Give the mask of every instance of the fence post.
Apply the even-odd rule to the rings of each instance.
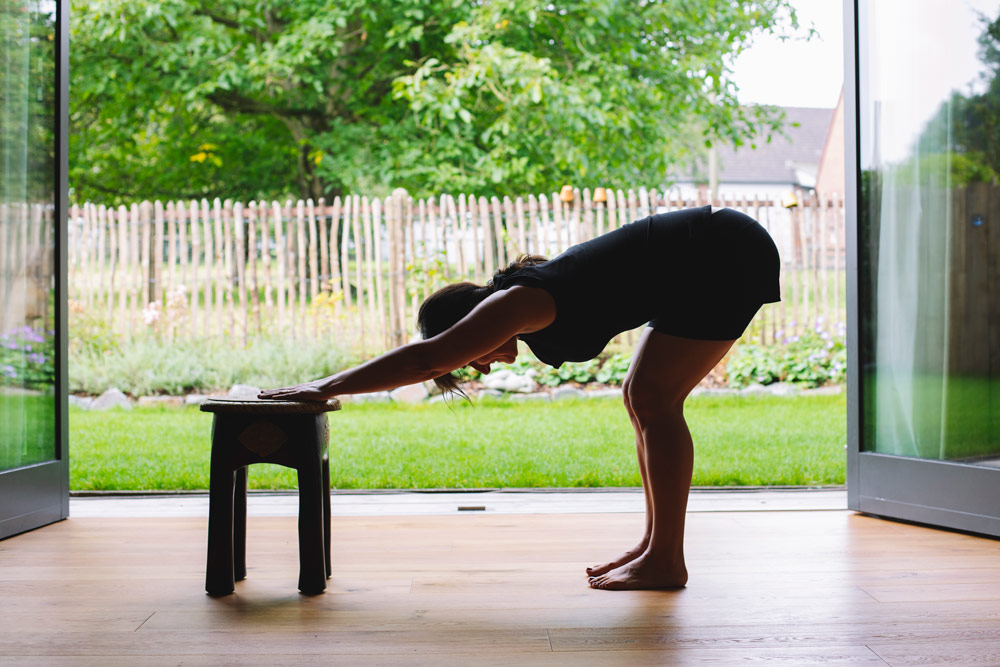
[[[244,348],[248,343],[248,331],[249,323],[247,303],[246,280],[246,233],[243,220],[243,205],[237,201],[232,207],[232,218],[235,240],[235,265],[237,284],[236,298],[230,297],[230,305],[235,306],[234,301],[238,300],[238,308],[240,324],[240,338]],[[236,328],[234,315],[234,333]]]
[[[246,250],[249,267],[249,281],[251,292],[248,307],[252,309],[252,314],[254,330],[258,332],[262,331],[261,316],[260,281],[258,272],[257,251],[257,227],[259,222],[263,226],[262,212],[257,202],[250,201],[248,212]],[[267,249],[266,235],[261,226],[261,264]],[[265,299],[267,294],[265,287]]]
[[[351,195],[345,194],[343,200],[343,227],[340,247],[341,259],[340,272],[344,305],[348,310],[353,302],[350,285],[349,238],[356,215],[356,210],[354,206],[354,201]],[[360,257],[357,253],[357,249],[360,248],[358,236],[355,231],[354,240],[356,255],[356,267],[360,267]],[[335,217],[332,228],[336,228],[337,221]],[[360,279],[355,283],[360,287]],[[354,223],[354,229],[356,229],[356,223]]]
[[[364,278],[367,248],[371,245],[367,243],[362,244],[363,238],[367,238],[367,232],[362,236],[361,200],[359,195],[352,195],[352,233],[354,237],[355,249],[356,295],[356,304],[360,327],[360,344],[363,356],[367,356],[367,337],[366,324],[368,317],[364,296],[367,285]]]
[[[479,223],[483,232],[483,238],[481,246],[483,271],[477,283],[484,283],[492,278],[494,271],[494,252],[495,244],[491,230],[488,203],[485,196],[478,197],[478,210]]]
[[[407,299],[407,287],[406,283],[407,271],[407,252],[409,257],[409,263],[416,267],[415,221],[414,216],[414,199],[403,190],[402,202],[404,221],[404,234],[400,240],[406,242],[402,250],[399,264],[401,292],[401,327],[403,339],[401,343],[406,341],[407,335],[410,331],[410,322],[415,321],[418,306],[415,290],[413,295],[409,314],[406,309]]]
[[[556,248],[553,254],[558,254],[567,247],[567,243],[564,239],[564,229],[562,203],[561,198],[559,193],[552,193],[551,197],[552,217],[554,232]]]
[[[530,194],[528,201],[528,209],[531,228],[530,230],[534,245],[533,254],[537,255],[546,256],[547,252],[544,243],[544,233],[539,218],[539,203],[538,199],[534,194]]]
[[[507,241],[505,237],[500,200],[494,195],[490,200],[490,207],[492,211],[494,230],[493,237],[496,243],[492,244],[495,249],[498,269],[505,267],[508,261],[506,247]],[[492,247],[490,254],[492,254]]]
[[[626,199],[625,192],[620,188],[615,191],[618,216],[617,227],[621,227],[630,222],[630,214],[628,205]]]

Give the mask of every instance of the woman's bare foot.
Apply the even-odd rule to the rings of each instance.
[[[655,589],[680,588],[686,585],[688,575],[685,567],[682,562],[679,566],[660,562],[649,558],[648,553],[603,575],[591,577],[589,583],[592,588],[610,590]]]
[[[607,573],[621,566],[634,560],[640,556],[645,552],[648,545],[649,539],[645,538],[637,547],[624,553],[616,559],[605,564],[586,568],[588,577],[596,577]]]

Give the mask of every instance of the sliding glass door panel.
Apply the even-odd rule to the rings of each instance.
[[[64,274],[61,253],[65,227],[66,193],[65,173],[67,2],[12,0],[0,7],[0,539],[65,517],[68,512],[68,464],[65,429],[65,387]]]
[[[848,165],[856,172],[849,198],[857,223],[853,252],[857,272],[851,289],[854,302],[852,441],[848,473],[851,507],[878,514],[1000,535],[1000,366],[1000,160],[1000,6],[993,0],[944,3],[927,0],[861,0],[846,3],[853,46],[846,77],[855,101]]]

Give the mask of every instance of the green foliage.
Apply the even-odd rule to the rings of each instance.
[[[949,183],[953,186],[966,186],[970,184],[996,182],[1000,173],[1000,57],[1000,17],[980,16],[982,31],[978,39],[981,68],[979,77],[985,89],[981,92],[965,94],[955,91],[942,103],[917,140],[913,157],[899,165],[898,172],[894,175],[896,184],[920,185]]]
[[[519,375],[530,374],[540,385],[552,387],[571,382],[581,384],[595,383],[621,385],[628,370],[631,356],[623,353],[603,354],[594,359],[581,362],[566,362],[557,369],[541,362],[528,351],[522,349],[516,361],[511,364],[499,363],[493,364],[493,370],[510,370]],[[479,379],[481,375],[473,369],[467,367],[454,371],[462,382]]]
[[[330,448],[332,486],[343,489],[385,488],[619,487],[640,485],[632,428],[621,402],[612,398],[540,403],[480,402],[410,406],[346,403],[343,410],[329,415],[338,446]],[[697,397],[688,401],[685,411],[696,445],[693,483],[697,486],[843,484],[845,471],[846,408],[844,395],[783,398],[764,396]],[[71,489],[204,489],[208,486],[211,416],[191,408],[134,408],[130,411],[91,412],[70,408]],[[251,489],[295,489],[295,470],[257,464],[249,468]]]
[[[69,300],[68,305],[70,338],[68,343],[69,359],[79,359],[81,355],[95,356],[115,353],[119,348],[119,337],[113,330],[112,322],[100,308],[87,308],[80,302],[73,300]]]
[[[596,382],[603,384],[609,384],[620,385],[623,381],[629,365],[630,355],[620,354],[616,354],[608,356],[601,356],[592,360],[581,362],[566,362],[557,369],[543,365],[536,379],[540,384],[552,387],[569,382],[584,384]]]
[[[0,11],[0,32],[4,39],[4,50],[0,60],[3,102],[0,106],[0,164],[4,166],[0,176],[0,202],[51,202],[55,188],[55,143],[54,134],[56,126],[55,77],[55,7],[49,3],[33,3],[17,0],[4,3]]]
[[[751,383],[768,384],[779,382],[801,383],[808,387],[815,387],[826,384],[841,384],[846,378],[846,348],[842,329],[837,336],[821,330],[802,336],[788,336],[781,344],[769,346],[742,344],[737,347],[727,363],[727,374],[730,387],[744,387]]]
[[[120,342],[115,348],[106,349],[82,348],[71,355],[69,367],[70,391],[98,394],[113,386],[133,395],[169,394],[176,395],[192,392],[223,391],[238,383],[267,387],[284,386],[331,374],[358,361],[325,341],[316,343],[263,339],[254,340],[246,347],[216,340],[183,340],[164,345],[162,341],[149,337]]]
[[[109,203],[140,198],[330,196],[350,190],[383,193],[400,186],[419,196],[446,190],[501,195],[553,189],[585,178],[607,182],[647,182],[666,179],[667,167],[707,141],[741,142],[769,135],[780,123],[774,109],[739,107],[728,64],[760,33],[794,34],[798,26],[788,0],[762,0],[623,3],[617,0],[587,0],[562,6],[536,0],[297,0],[228,0],[210,5],[197,0],[82,0],[74,4],[71,60],[71,183],[77,199],[99,198]]]

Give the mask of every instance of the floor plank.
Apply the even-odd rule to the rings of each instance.
[[[4,665],[400,665],[683,665],[751,663],[875,665],[1000,664],[1000,541],[881,520],[844,511],[696,512],[688,517],[689,587],[679,591],[598,592],[587,587],[583,569],[632,545],[642,529],[641,514],[351,516],[333,518],[335,573],[324,596],[301,596],[295,589],[298,569],[296,523],[293,517],[251,516],[248,531],[248,577],[231,597],[211,598],[203,593],[206,522],[203,517],[139,518],[77,518],[0,542],[0,656]]]

